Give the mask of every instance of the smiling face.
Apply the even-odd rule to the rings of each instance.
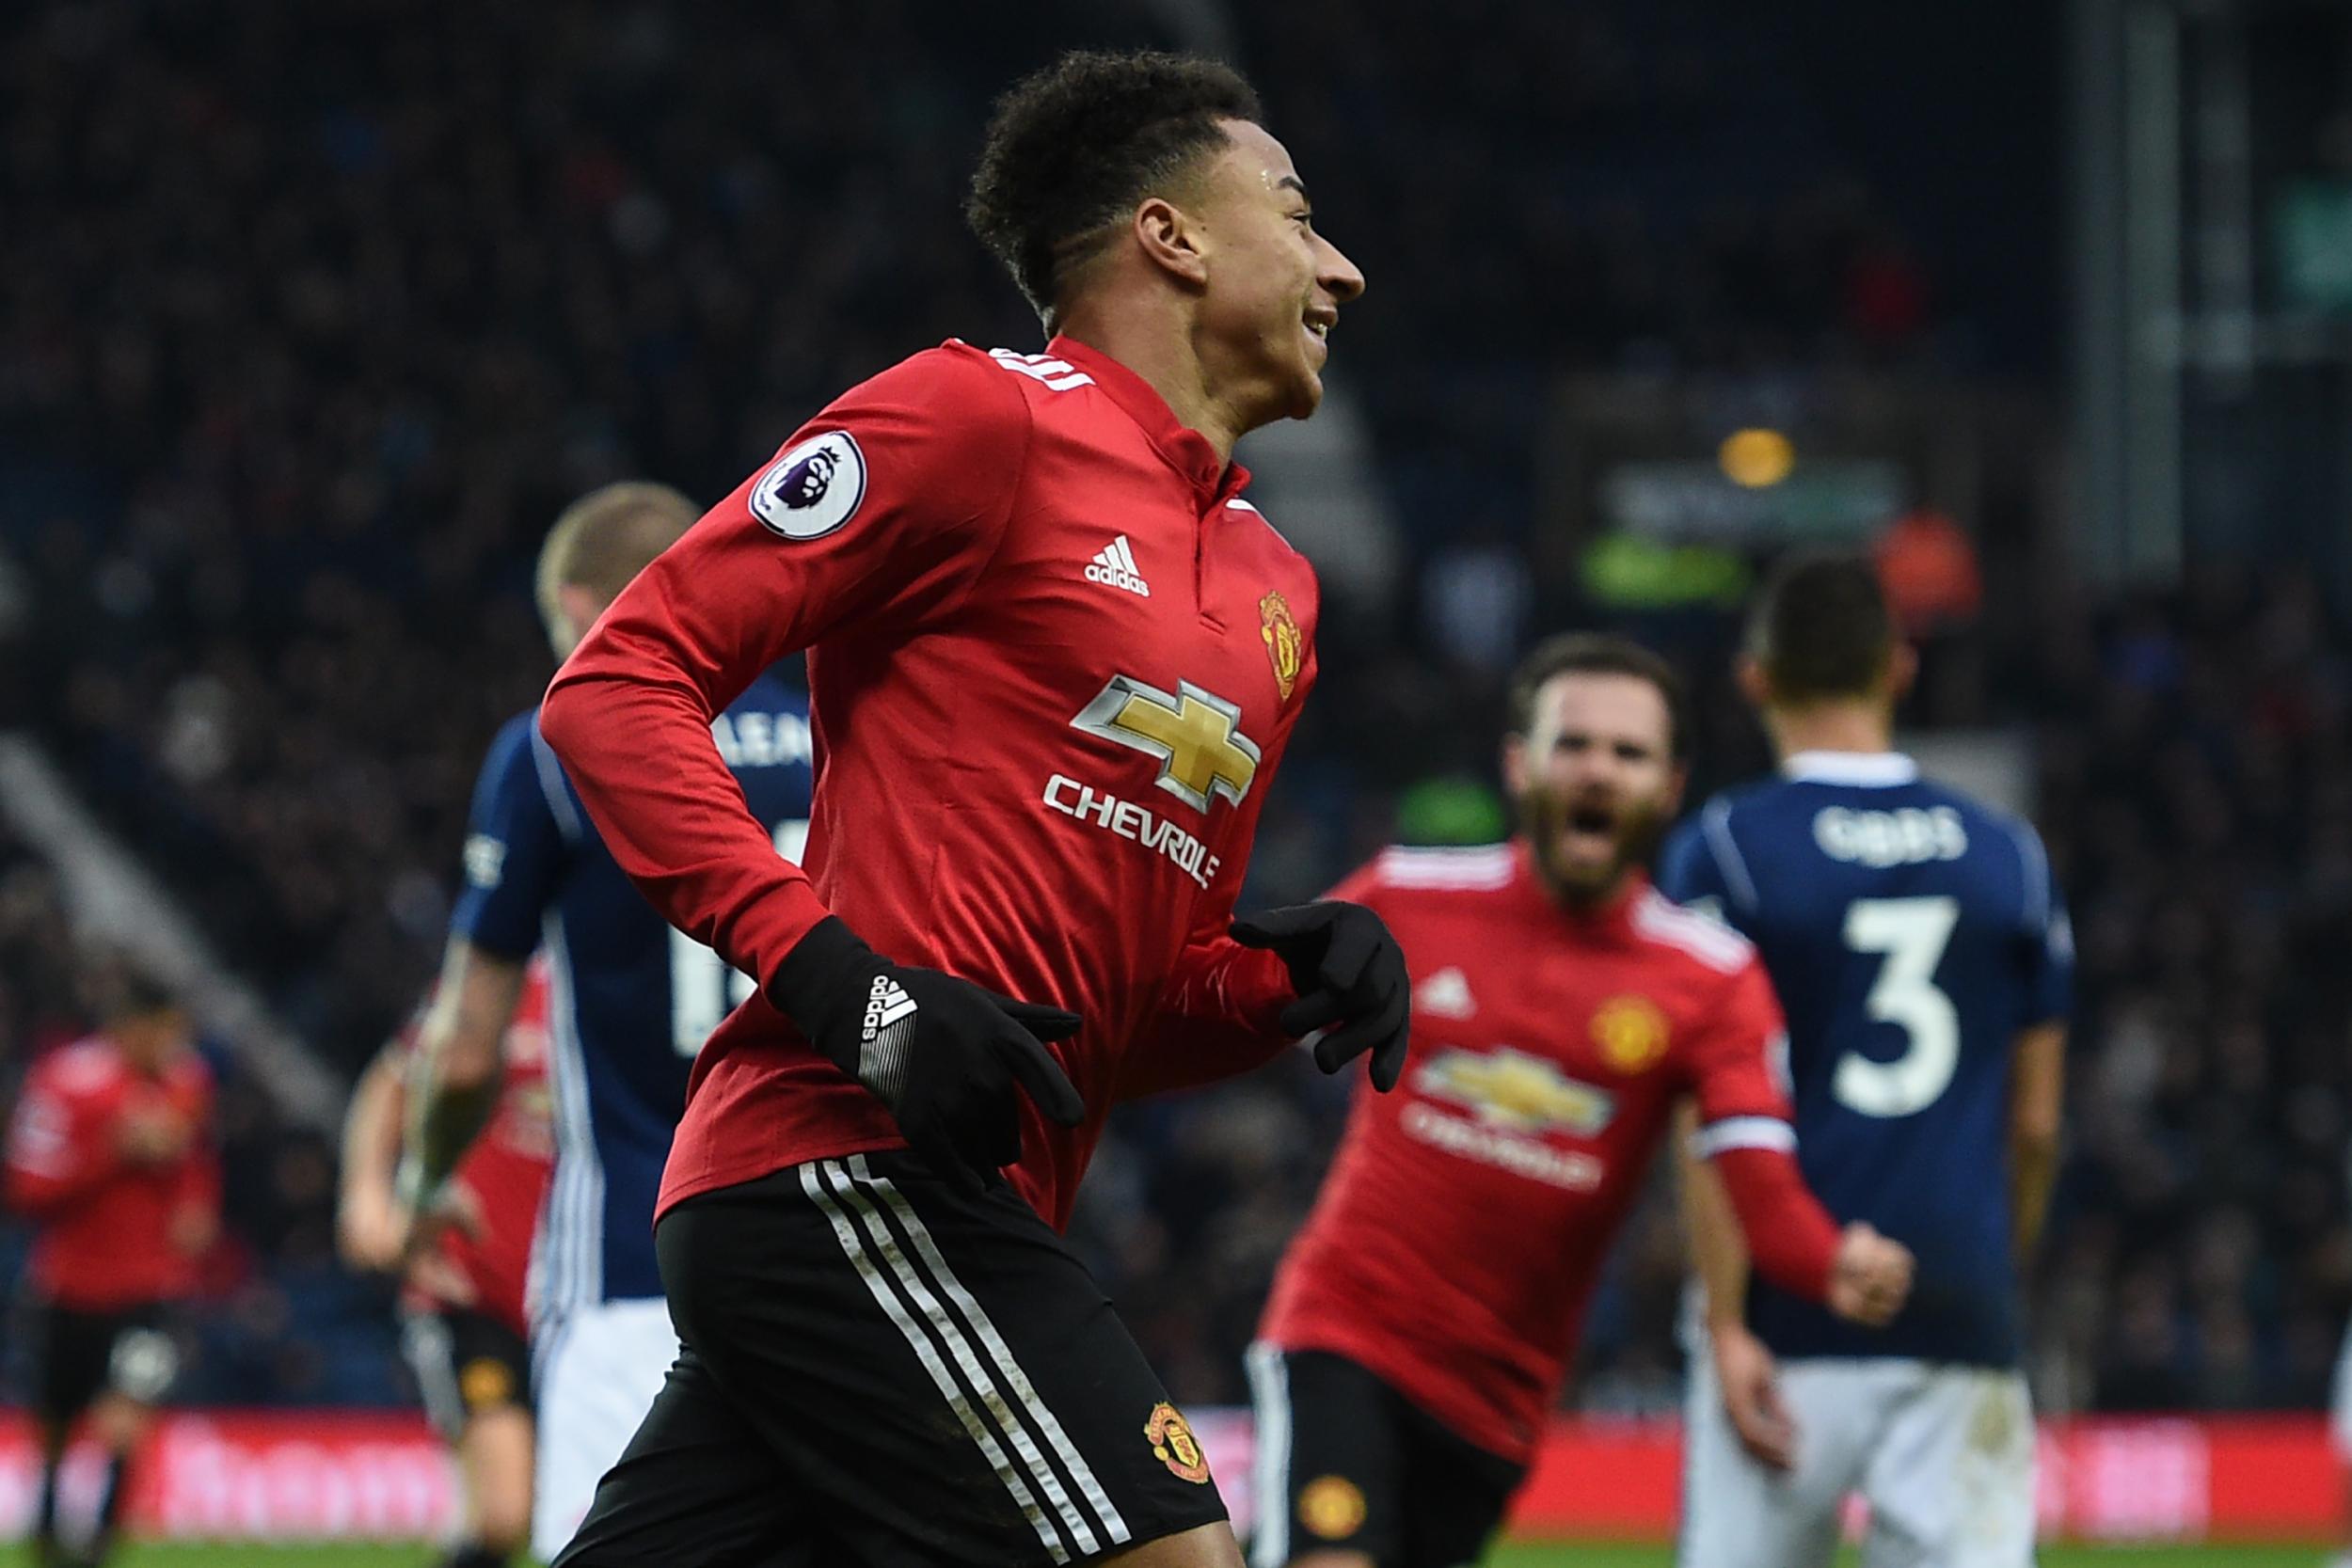
[[[1685,773],[1673,752],[1672,716],[1666,698],[1655,683],[1639,675],[1611,672],[1569,672],[1553,676],[1537,690],[1526,734],[1505,737],[1503,775],[1533,848],[1539,874],[1555,899],[1575,907],[1597,905],[1614,895],[1628,873],[1646,861],[1680,803]]]
[[[1197,194],[1184,203],[1199,218],[1204,243],[1202,291],[1196,321],[1200,360],[1225,399],[1249,414],[1245,427],[1312,414],[1323,395],[1321,372],[1328,357],[1327,336],[1343,306],[1363,293],[1364,277],[1339,249],[1313,230],[1311,203],[1284,147],[1263,128],[1247,120],[1221,121],[1232,144],[1211,161]]]

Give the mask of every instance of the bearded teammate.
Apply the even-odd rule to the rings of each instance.
[[[379,1053],[356,1087],[345,1119],[338,1230],[342,1256],[357,1269],[403,1273],[402,1340],[436,1429],[455,1452],[465,1482],[465,1512],[457,1542],[443,1568],[496,1568],[528,1544],[532,1497],[533,1435],[526,1271],[552,1160],[552,1113],[547,1073],[550,974],[543,955],[529,963],[523,991],[502,1043],[503,1071],[496,1109],[451,1180],[449,1207],[455,1216],[433,1251],[405,1259],[402,1217],[395,1196],[408,1076],[413,1069],[420,1031],[415,1022]]]
[[[1843,1497],[1859,1491],[1872,1509],[1864,1562],[2016,1568],[2033,1559],[2033,1426],[2021,1371],[2020,1276],[2040,1231],[2056,1167],[2073,951],[2065,914],[2034,830],[1928,780],[1891,745],[1892,712],[1913,672],[1871,563],[1856,556],[1799,556],[1774,576],[1754,610],[1740,678],[1781,754],[1782,777],[1714,799],[1675,835],[1661,860],[1661,887],[1681,900],[1703,900],[1756,942],[1787,1012],[1802,1169],[1835,1214],[1876,1225],[1916,1253],[1918,1288],[1905,1315],[1883,1333],[1860,1334],[1766,1279],[1752,1281],[1709,1173],[1692,1169],[1684,1188],[1708,1340],[1692,1354],[1680,1560],[1686,1568],[1826,1568],[1837,1546]]]
[[[8,1204],[30,1218],[37,1230],[24,1293],[31,1364],[39,1370],[34,1407],[42,1466],[33,1548],[40,1564],[96,1564],[109,1554],[125,1492],[127,1467],[177,1373],[177,1354],[165,1320],[171,1304],[195,1289],[195,1264],[218,1235],[220,1180],[211,1143],[213,1079],[194,1044],[189,1018],[169,994],[137,976],[124,975],[103,1030],[43,1056],[29,1072],[8,1130],[6,1178]],[[80,1548],[65,1548],[58,1527],[58,1472],[72,1428],[85,1414],[108,1460],[95,1518]]]
[[[675,1351],[651,1239],[656,1195],[695,1055],[722,1019],[754,988],[706,945],[675,930],[629,885],[544,736],[536,714],[512,719],[495,738],[477,787],[464,856],[465,878],[435,999],[422,1022],[401,1183],[403,1252],[421,1255],[454,1217],[452,1175],[497,1101],[501,1050],[525,986],[526,959],[543,944],[548,957],[556,1158],[533,1259],[532,1350],[537,1410],[532,1546],[544,1559],[561,1548],[655,1396]],[[558,657],[568,653],[626,584],[695,519],[693,504],[667,486],[628,483],[606,486],[576,501],[551,527],[538,563],[539,608]],[[805,832],[812,773],[805,700],[761,669],[701,719],[695,739],[771,863],[797,856]],[[649,737],[613,736],[632,747]]]
[[[1380,921],[1355,905],[1307,905],[1233,926],[1230,917],[1266,790],[1314,675],[1315,578],[1248,500],[1231,446],[1248,429],[1315,409],[1328,327],[1363,281],[1312,225],[1304,187],[1238,75],[1207,60],[1075,54],[1015,87],[997,108],[967,211],[1056,334],[1042,355],[946,343],[846,393],[630,587],[556,678],[545,727],[629,872],[671,917],[764,982],[705,1052],[666,1176],[657,1245],[685,1352],[562,1563],[1239,1563],[1205,1455],[1060,1230],[1112,1100],[1322,1027],[1326,1068],[1370,1050],[1376,1078],[1391,1079],[1407,1002],[1401,964]],[[732,800],[703,736],[708,714],[763,663],[806,645],[822,763],[806,873],[776,862]]]
[[[1398,935],[1413,977],[1414,1034],[1402,1089],[1387,1098],[1358,1094],[1332,1173],[1279,1270],[1249,1363],[1260,1438],[1258,1568],[1447,1568],[1477,1559],[1529,1464],[1565,1372],[1602,1260],[1679,1103],[1695,1099],[1711,1152],[1768,1274],[1848,1319],[1880,1323],[1900,1305],[1911,1265],[1904,1250],[1859,1225],[1839,1233],[1796,1175],[1787,1104],[1767,1062],[1781,1029],[1778,1009],[1749,944],[1661,898],[1640,868],[1678,801],[1684,775],[1680,689],[1671,668],[1650,651],[1617,638],[1574,635],[1542,643],[1517,672],[1502,768],[1524,828],[1513,842],[1477,849],[1391,849],[1338,890],[1377,910]]]

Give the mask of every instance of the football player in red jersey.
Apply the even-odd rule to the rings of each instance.
[[[36,1227],[27,1295],[42,1472],[35,1531],[35,1559],[44,1564],[96,1564],[109,1551],[123,1497],[126,1467],[176,1375],[177,1354],[165,1317],[170,1304],[194,1290],[196,1265],[218,1235],[220,1181],[211,1141],[213,1077],[195,1048],[191,1021],[168,992],[127,973],[119,977],[103,1029],[41,1058],[29,1072],[8,1130],[6,1178],[8,1200]],[[61,1543],[57,1515],[57,1472],[72,1428],[84,1414],[108,1458],[95,1521],[81,1547],[69,1551]]]
[[[355,1269],[402,1273],[403,1343],[436,1429],[453,1449],[464,1475],[466,1509],[460,1535],[443,1568],[498,1568],[528,1543],[533,1497],[534,1429],[526,1285],[533,1237],[552,1163],[553,1132],[548,1072],[548,973],[544,958],[532,958],[500,1053],[503,1070],[491,1117],[446,1184],[431,1223],[413,1227],[397,1197],[407,1080],[414,1068],[424,1008],[377,1054],[356,1086],[344,1125],[338,1233],[342,1254]]]
[[[1910,1255],[1863,1225],[1839,1232],[1797,1175],[1788,1105],[1770,1061],[1783,1026],[1772,990],[1747,941],[1663,899],[1644,871],[1685,782],[1680,688],[1670,665],[1624,639],[1571,635],[1540,645],[1517,673],[1502,768],[1522,826],[1518,838],[1486,848],[1389,851],[1336,891],[1380,912],[1404,948],[1413,983],[1408,1062],[1398,1093],[1359,1097],[1319,1201],[1280,1267],[1249,1362],[1260,1428],[1256,1568],[1446,1568],[1477,1559],[1532,1457],[1566,1369],[1603,1259],[1681,1101],[1697,1101],[1699,1138],[1727,1182],[1761,1271],[1857,1322],[1884,1323],[1908,1291]]]
[[[761,984],[700,1051],[665,1176],[656,1248],[684,1353],[559,1564],[1076,1562],[1237,1568],[1240,1557],[1199,1442],[1060,1231],[1105,1116],[1136,1059],[1273,1050],[1315,1029],[1327,1069],[1364,1053],[1386,1084],[1402,1047],[1406,1000],[1402,960],[1380,920],[1359,906],[1327,902],[1237,927],[1231,918],[1260,811],[1315,671],[1315,576],[1245,497],[1236,437],[1317,406],[1329,329],[1363,278],[1315,228],[1304,183],[1231,69],[1177,55],[1074,54],[1023,83],[998,105],[966,212],[1055,333],[1043,353],[987,352],[951,340],[843,394],[623,592],[549,688],[540,724],[617,860],[674,924]],[[819,768],[803,870],[777,857],[712,751],[711,716],[763,667],[805,647]]]

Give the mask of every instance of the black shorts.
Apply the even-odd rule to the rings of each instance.
[[[161,1303],[107,1309],[87,1309],[36,1299],[25,1302],[26,1344],[35,1414],[45,1422],[71,1423],[103,1393],[116,1392],[151,1406],[167,1399],[179,1372],[179,1353]]]
[[[402,1348],[418,1384],[429,1420],[445,1441],[456,1442],[473,1414],[510,1405],[532,1411],[531,1349],[525,1339],[505,1323],[469,1308],[444,1307],[403,1313]]]
[[[1452,1568],[1479,1561],[1524,1473],[1523,1467],[1454,1433],[1362,1366],[1339,1354],[1258,1344],[1248,1354],[1259,1444],[1257,1470],[1259,1518],[1249,1555],[1250,1568],[1275,1568],[1315,1550],[1353,1551],[1368,1555],[1377,1568]]]
[[[744,1563],[768,1568],[928,1568],[1078,1563],[1227,1517],[1204,1455],[1101,1290],[1058,1236],[1004,1185],[973,1199],[941,1183],[918,1159],[898,1151],[816,1162],[682,1202],[660,1222],[656,1249],[683,1352],[633,1440],[604,1481],[558,1568],[709,1568]]]

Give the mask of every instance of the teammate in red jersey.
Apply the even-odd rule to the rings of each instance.
[[[1756,954],[1743,939],[1663,899],[1641,869],[1677,804],[1685,775],[1678,681],[1657,656],[1622,639],[1573,635],[1539,646],[1517,674],[1502,766],[1523,828],[1511,843],[1468,850],[1391,850],[1337,890],[1377,910],[1398,936],[1413,975],[1413,1039],[1399,1093],[1359,1097],[1321,1198],[1280,1267],[1249,1363],[1260,1429],[1258,1568],[1445,1568],[1477,1559],[1530,1461],[1567,1366],[1603,1258],[1681,1101],[1695,1099],[1705,1147],[1732,1192],[1761,1271],[1858,1322],[1885,1322],[1908,1291],[1910,1255],[1862,1225],[1839,1233],[1797,1175],[1788,1105],[1769,1062],[1783,1024]]]
[[[213,1077],[195,1049],[190,1021],[168,992],[126,974],[102,1032],[42,1056],[29,1072],[8,1130],[6,1178],[8,1201],[37,1227],[27,1295],[31,1364],[39,1370],[35,1409],[43,1466],[33,1548],[40,1563],[99,1563],[110,1548],[123,1497],[126,1467],[176,1375],[177,1355],[165,1313],[195,1287],[196,1264],[218,1235],[220,1181],[211,1144]],[[108,1461],[95,1520],[78,1550],[64,1547],[58,1528],[57,1476],[70,1432],[84,1413]]]
[[[466,1512],[461,1533],[443,1568],[497,1568],[528,1544],[533,1497],[534,1428],[526,1286],[533,1238],[552,1164],[553,1134],[548,1074],[548,973],[544,958],[532,960],[501,1051],[502,1076],[492,1116],[446,1184],[435,1225],[413,1228],[396,1195],[409,1077],[414,1067],[423,1010],[375,1057],[357,1085],[345,1120],[338,1231],[342,1254],[357,1269],[403,1273],[403,1342],[435,1427],[454,1450],[465,1479]]]
[[[1313,226],[1302,182],[1230,69],[1179,56],[1072,55],[999,104],[967,212],[1056,333],[1041,355],[946,343],[845,393],[623,593],[549,689],[541,725],[620,863],[675,924],[763,983],[701,1051],[665,1177],[657,1249],[684,1354],[560,1563],[1239,1563],[1200,1444],[1059,1231],[1107,1109],[1135,1060],[1285,1039],[1321,1028],[1327,1068],[1367,1051],[1385,1083],[1402,1047],[1406,1001],[1402,961],[1380,921],[1358,906],[1324,903],[1228,930],[1257,819],[1314,670],[1315,577],[1244,496],[1235,437],[1318,404],[1327,330],[1363,280]],[[759,669],[806,647],[819,769],[803,874],[747,816],[709,741],[711,715]]]

